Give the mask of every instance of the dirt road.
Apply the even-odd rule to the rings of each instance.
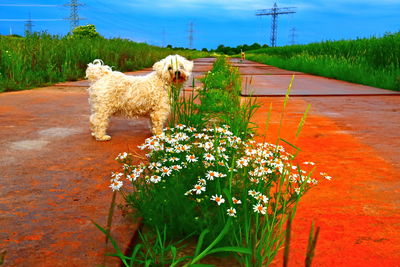
[[[114,118],[111,122],[110,133],[114,138],[109,142],[97,142],[90,136],[88,126],[89,111],[86,92],[87,82],[82,81],[26,91],[0,94],[0,236],[0,250],[7,250],[6,266],[117,266],[116,262],[108,257],[104,260],[104,235],[94,227],[91,219],[105,226],[112,193],[108,187],[110,173],[120,167],[113,160],[119,152],[134,150],[150,133],[147,119],[127,120]],[[303,74],[295,72],[296,76],[291,99],[288,104],[282,133],[284,138],[295,143],[303,150],[299,157],[317,162],[319,169],[327,172],[335,178],[331,182],[326,181],[310,191],[301,202],[294,225],[291,261],[290,266],[303,266],[308,231],[311,221],[315,220],[321,231],[313,266],[397,266],[400,262],[400,214],[399,209],[400,133],[400,95],[390,91],[362,86]],[[292,73],[249,61],[239,62],[233,59],[233,64],[239,66],[246,85],[242,95],[262,95],[258,99],[263,105],[254,117],[262,132],[270,102],[274,108],[267,138],[272,141],[276,135],[285,91]],[[136,224],[123,217],[118,210],[115,215],[112,232],[123,248],[129,243]],[[312,106],[301,136],[295,141],[294,133],[300,119],[308,104]],[[199,76],[211,68],[212,59],[198,59],[195,64],[194,75]],[[142,74],[149,70],[145,70],[133,74]],[[281,266],[279,257],[276,265]]]

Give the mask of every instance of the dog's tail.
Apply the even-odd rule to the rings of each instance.
[[[86,77],[90,82],[94,82],[102,78],[103,77],[112,73],[112,70],[110,66],[104,65],[103,61],[99,59],[97,59],[92,62],[94,63],[89,63],[87,68],[86,71]]]

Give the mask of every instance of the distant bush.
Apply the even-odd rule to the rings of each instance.
[[[93,38],[100,37],[100,35],[96,30],[95,25],[89,24],[85,26],[79,26],[75,28],[72,32],[72,36],[74,37],[81,38]]]
[[[236,55],[242,52],[243,50],[243,52],[251,50],[254,50],[262,48],[266,48],[269,46],[265,44],[263,45],[261,45],[257,43],[253,43],[252,45],[246,45],[248,44],[240,45],[236,46],[238,47],[233,47],[225,46],[222,44],[217,47],[217,49],[213,50],[210,51],[215,52],[222,54],[229,55]]]

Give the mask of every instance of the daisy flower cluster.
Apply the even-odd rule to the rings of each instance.
[[[174,184],[169,182],[179,183],[183,182],[189,186],[183,194],[197,203],[203,203],[208,202],[211,206],[223,208],[228,216],[236,217],[241,208],[242,201],[224,193],[226,188],[233,188],[234,194],[251,203],[254,213],[267,214],[269,202],[273,201],[272,192],[283,176],[288,189],[288,198],[299,196],[305,193],[317,180],[310,177],[315,168],[313,162],[304,162],[302,165],[312,169],[307,172],[292,162],[293,157],[281,146],[264,143],[258,143],[253,140],[242,140],[231,132],[228,126],[199,129],[180,124],[172,128],[165,128],[162,134],[147,138],[139,148],[147,152],[148,164],[132,165],[132,156],[127,153],[120,153],[115,159],[123,165],[124,174],[113,174],[110,187],[114,190],[119,190],[122,186],[122,175],[134,184],[139,183],[152,184],[155,190],[161,185],[164,189],[167,185],[173,188]],[[332,178],[325,173],[321,173],[322,177]]]
[[[212,181],[215,179],[227,177],[229,156],[226,151],[231,151],[233,147],[238,147],[240,140],[231,133],[228,126],[212,128],[207,128],[200,130],[180,124],[172,128],[165,128],[162,134],[148,138],[143,145],[139,146],[140,149],[148,151],[147,156],[150,162],[146,168],[163,179],[167,179],[172,175],[184,169],[199,168],[204,170],[204,176],[200,178],[189,192],[196,194],[202,194],[206,188],[206,181]],[[150,179],[149,182],[155,182]]]
[[[123,173],[116,173],[112,172],[111,177],[111,182],[110,187],[113,191],[117,191],[123,186],[123,182],[121,181],[121,177],[123,177]]]

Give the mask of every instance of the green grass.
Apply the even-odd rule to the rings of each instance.
[[[400,31],[399,33],[387,34],[380,38],[375,37],[353,40],[329,41],[304,45],[297,45],[262,49],[250,51],[247,56],[248,59],[286,69],[299,71],[371,86],[393,90],[400,90]]]
[[[205,77],[201,80],[203,83],[203,90],[199,91],[201,103],[198,107],[201,116],[210,120],[217,124],[225,124],[230,126],[230,130],[236,135],[242,138],[247,138],[248,134],[254,133],[253,128],[254,125],[250,122],[251,117],[259,106],[256,104],[256,100],[251,98],[243,100],[242,101],[240,95],[242,88],[242,79],[237,68],[230,65],[224,57],[219,57],[215,62],[211,71],[207,73]]]
[[[0,37],[0,92],[5,91],[12,91],[25,89],[52,84],[64,81],[71,81],[84,78],[86,68],[88,63],[98,58],[103,60],[107,64],[120,71],[130,71],[152,66],[150,65],[170,54],[179,54],[190,59],[207,55],[205,52],[189,50],[175,50],[153,46],[142,43],[137,43],[124,39],[115,39],[93,38],[82,39],[76,38],[64,38],[43,34],[36,34],[26,38],[20,38]]]
[[[254,125],[250,120],[255,111],[259,107],[256,103],[256,99],[248,98],[242,100],[240,95],[241,89],[241,79],[238,68],[231,66],[224,57],[219,57],[215,62],[211,71],[207,72],[204,78],[200,79],[203,84],[203,88],[196,93],[191,93],[184,97],[180,97],[180,88],[173,88],[171,96],[172,110],[172,114],[168,125],[172,128],[177,124],[183,124],[192,126],[201,129],[204,127],[213,127],[216,125],[229,125],[232,133],[242,138],[247,138],[249,134],[254,133]]]

